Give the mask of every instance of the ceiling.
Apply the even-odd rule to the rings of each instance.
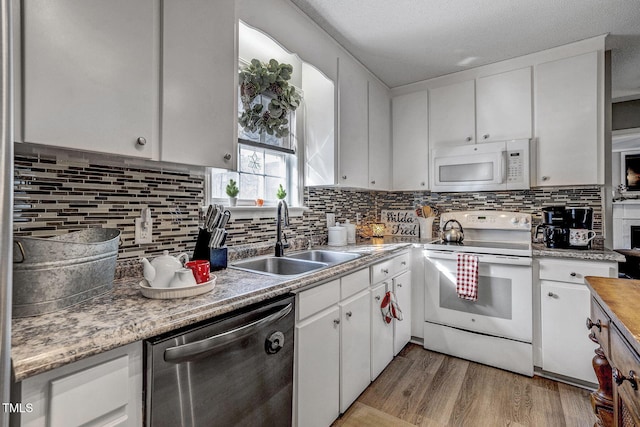
[[[324,29],[380,79],[391,88],[539,51],[608,33],[606,44],[612,52],[612,98],[617,101],[640,98],[640,0],[391,0],[290,0]]]

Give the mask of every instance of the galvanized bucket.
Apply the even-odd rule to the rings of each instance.
[[[119,229],[93,228],[49,238],[25,237],[15,237],[14,242],[13,275],[13,317],[22,317],[33,316],[51,312],[76,304],[111,290],[113,285],[120,233]]]

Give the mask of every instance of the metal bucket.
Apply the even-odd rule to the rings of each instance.
[[[22,317],[33,316],[51,312],[76,304],[111,290],[113,285],[120,233],[119,229],[93,228],[49,238],[23,237],[15,236],[14,241],[13,278],[13,317]]]

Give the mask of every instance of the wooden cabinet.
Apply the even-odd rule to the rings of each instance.
[[[451,144],[477,143],[531,138],[532,130],[532,107],[531,68],[527,67],[444,86],[429,90],[429,109],[430,118],[429,122],[430,148]]]
[[[363,68],[348,56],[344,55],[339,58],[339,149],[339,171],[338,183],[347,187],[368,188],[368,94],[368,77]]]
[[[32,411],[25,411],[20,414],[12,414],[12,425],[34,427],[55,426],[138,426],[142,425],[142,342],[136,342],[29,378],[16,385],[20,403],[32,405]]]
[[[162,125],[160,159],[165,161],[230,169],[236,169],[236,152],[235,148],[237,117],[236,109],[238,56],[236,50],[235,5],[232,0],[224,0],[213,2],[202,0],[171,0],[163,2],[162,61]]]
[[[601,104],[603,104],[600,94],[602,77],[599,72],[599,51],[540,64],[535,67],[534,97],[535,101],[535,134],[537,138],[537,186],[604,184],[604,154]]]
[[[299,426],[328,426],[343,412],[347,409],[370,383],[371,346],[370,341],[369,272],[367,268],[299,293],[297,301],[297,317],[295,345],[296,355],[294,421]]]
[[[387,88],[375,81],[370,80],[368,83],[368,136],[369,140],[368,149],[368,166],[369,188],[386,190],[390,188],[391,173],[391,103]]]
[[[502,141],[516,139],[529,139],[532,135],[532,95],[531,66],[520,69],[479,78],[476,82],[476,104],[477,142]]]
[[[395,320],[393,323],[394,327],[394,348],[393,355],[397,355],[411,339],[411,333],[412,305],[411,296],[412,290],[411,281],[412,271],[405,271],[393,279],[393,289],[398,305],[402,311],[403,319],[402,321]]]
[[[475,143],[475,84],[474,79],[436,88],[429,89],[429,149],[450,144]]]
[[[392,125],[393,135],[392,139],[393,161],[392,171],[393,175],[392,189],[401,191],[412,190],[424,191],[428,189],[429,164],[428,123],[428,103],[427,90],[398,96],[392,98]]]
[[[157,157],[158,137],[159,11],[158,0],[89,0],[85,1],[65,0],[31,0],[22,3],[22,25],[23,35],[21,48],[23,69],[22,95],[23,119],[22,141],[67,148],[146,158]]]
[[[640,296],[640,281],[621,279],[607,279],[600,277],[587,277],[587,283],[591,291],[591,315],[587,320],[587,326],[590,330],[589,337],[600,345],[593,360],[593,366],[598,378],[599,388],[591,394],[591,405],[598,419],[597,424],[605,427],[614,426],[619,427],[640,426],[640,343],[638,339],[640,328],[640,317],[635,303]]]
[[[599,261],[601,262],[561,259],[539,259],[540,319],[540,333],[541,367],[544,371],[596,384],[597,379],[590,364],[596,347],[591,341],[584,339],[584,320],[590,314],[590,293],[584,282],[584,276],[594,275],[609,277],[617,277],[617,264],[613,262]]]

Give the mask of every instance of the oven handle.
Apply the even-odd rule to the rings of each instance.
[[[202,340],[166,349],[164,353],[164,361],[171,363],[182,363],[208,352],[212,351],[220,347],[254,333],[259,329],[267,326],[285,317],[292,311],[293,305],[290,303],[280,310],[267,316],[242,326]]]
[[[532,266],[532,257],[522,257],[503,255],[491,255],[470,253],[473,255],[477,256],[479,263],[494,264],[504,264],[518,266]],[[458,252],[425,250],[424,253],[425,258],[430,259],[434,259],[457,260],[457,253]]]

